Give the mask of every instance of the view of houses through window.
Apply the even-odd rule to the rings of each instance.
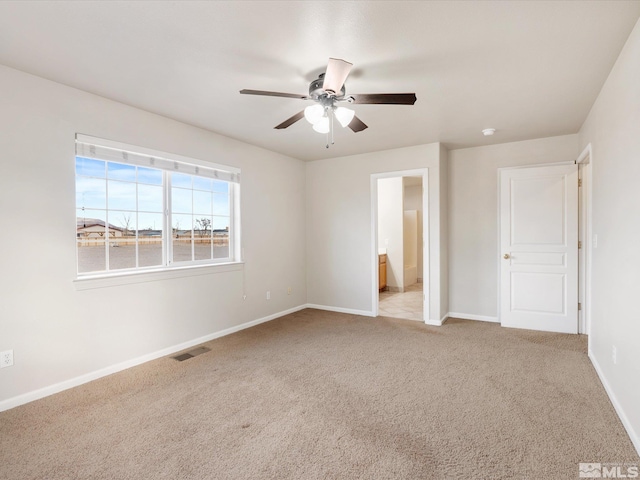
[[[78,273],[83,274],[230,261],[232,257],[230,238],[232,231],[232,183],[224,180],[142,166],[77,156],[76,161],[76,208]]]

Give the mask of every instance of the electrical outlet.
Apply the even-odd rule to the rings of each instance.
[[[290,295],[291,295],[292,291],[292,287],[288,287],[287,294]]]
[[[6,350],[8,351],[0,352],[0,368],[3,368],[12,366],[14,362],[13,359],[13,350]]]
[[[269,300],[270,300],[271,297],[270,292],[271,291],[267,291],[266,294],[266,299]]]
[[[617,364],[617,349],[615,345],[613,346],[612,347],[612,360],[613,364]]]

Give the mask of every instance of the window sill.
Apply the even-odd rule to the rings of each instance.
[[[107,287],[156,281],[187,277],[216,274],[228,272],[239,271],[244,268],[244,262],[231,262],[221,264],[174,267],[169,269],[119,273],[112,273],[100,275],[79,277],[73,282],[75,286],[76,290],[84,290]]]

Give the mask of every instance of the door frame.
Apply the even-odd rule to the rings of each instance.
[[[502,324],[501,297],[501,263],[502,259],[501,244],[501,172],[504,171],[528,168],[554,166],[575,164],[579,162],[576,161],[567,161],[563,162],[546,163],[538,164],[522,165],[507,167],[497,167],[497,232],[496,259],[497,289],[497,313],[498,323]],[[580,333],[580,322],[578,322],[578,333]],[[578,292],[580,292],[580,285],[578,282]]]
[[[428,168],[416,169],[371,174],[370,180],[371,184],[371,250],[370,254],[372,273],[372,312],[374,317],[378,317],[379,309],[379,262],[378,253],[379,249],[378,240],[378,179],[412,176],[422,176],[422,200],[423,218],[422,225],[423,243],[422,247],[423,251],[423,322],[429,324],[430,291],[429,232],[430,217],[429,212],[429,175]]]
[[[582,181],[579,190],[579,238],[582,243],[582,248],[579,252],[579,301],[582,307],[579,313],[579,333],[589,335],[591,328],[591,292],[592,240],[592,189],[593,181],[592,158],[592,147],[589,142],[577,159],[579,177]]]

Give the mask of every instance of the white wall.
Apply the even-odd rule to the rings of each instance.
[[[590,345],[590,355],[639,453],[640,449],[640,319],[638,312],[638,295],[640,283],[640,190],[638,186],[640,177],[640,21],[635,27],[602,89],[580,132],[580,151],[590,143],[592,147],[592,232],[598,236],[598,246],[592,250],[592,291]],[[612,347],[617,347],[617,364],[612,363]]]
[[[404,210],[417,210],[418,234],[417,242],[419,247],[417,254],[417,266],[418,278],[421,282],[423,278],[423,249],[421,248],[423,240],[422,236],[423,228],[422,187],[421,185],[406,185],[404,191]]]
[[[370,314],[372,307],[372,286],[376,273],[372,272],[371,193],[371,174],[425,168],[429,168],[429,184],[430,296],[430,318],[439,321],[440,305],[440,276],[439,253],[440,249],[439,166],[440,147],[438,143],[311,162],[307,164],[307,283],[309,303],[357,311]]]
[[[498,182],[498,168],[503,167],[574,161],[578,154],[578,135],[568,135],[556,137],[449,151],[449,312],[462,315],[496,320],[498,309],[497,301],[498,289],[497,263],[498,259],[498,208],[497,204]]]
[[[0,223],[3,229],[0,245],[0,351],[14,349],[15,366],[0,370],[0,402],[124,362],[306,303],[305,250],[305,167],[305,163],[30,75],[0,66],[0,89],[3,93],[0,111]],[[75,288],[75,235],[74,136],[77,132],[242,168],[242,231],[246,265],[233,271],[82,290]],[[266,291],[271,290],[271,301],[265,301]],[[248,297],[243,301],[243,287]],[[288,286],[294,290],[287,296]]]
[[[417,210],[408,210],[404,209],[403,226],[403,269],[404,273],[403,277],[405,290],[408,287],[417,283],[418,239],[418,223]]]
[[[404,271],[403,266],[404,260],[403,226],[403,182],[401,177],[378,179],[378,247],[387,250],[387,286],[402,291],[404,287]]]

